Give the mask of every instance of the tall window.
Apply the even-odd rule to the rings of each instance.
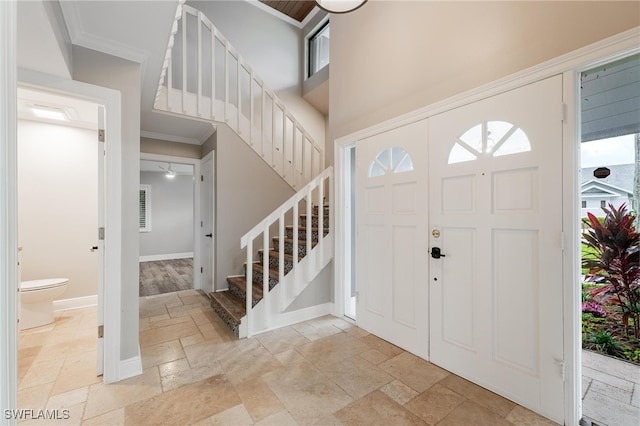
[[[310,77],[317,72],[329,64],[329,46],[330,30],[329,21],[328,21],[318,29],[308,40],[308,59],[309,57],[308,77]]]

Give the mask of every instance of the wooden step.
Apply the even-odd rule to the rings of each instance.
[[[286,254],[293,255],[293,239],[289,238],[284,238],[284,250]],[[306,256],[306,240],[298,240],[298,253],[299,259]],[[274,249],[277,253],[279,250],[279,244],[280,238],[275,236],[272,240]],[[317,245],[317,241],[312,241],[312,247],[315,247]]]
[[[298,229],[298,240],[306,240],[307,228],[299,226]],[[294,231],[294,226],[285,226],[285,233],[286,237],[291,239],[295,237],[293,237]],[[312,240],[317,242],[318,238],[319,228],[312,228]],[[325,226],[323,234],[325,237],[329,233],[329,229]]]
[[[304,227],[306,227],[307,221],[307,215],[305,214],[300,214],[299,226]],[[319,223],[319,215],[315,214],[311,214],[312,222],[312,227],[318,227]],[[323,223],[325,227],[330,225],[329,224],[329,217],[328,213],[326,213],[323,218]]]
[[[268,260],[269,264],[269,268],[273,268],[279,271],[279,252],[271,248],[268,253],[269,258]],[[293,255],[285,253],[283,254],[284,264],[284,273],[285,275],[293,269]],[[259,257],[259,263],[262,264],[264,256],[264,250],[260,249],[258,253]]]
[[[212,308],[222,320],[226,323],[236,336],[239,336],[239,327],[241,322],[241,318],[246,315],[245,303],[227,291],[209,293],[210,303]]]
[[[229,290],[233,295],[246,304],[246,276],[236,276],[234,277],[228,277],[227,281],[229,285]],[[253,302],[252,306],[255,306],[263,297],[262,285],[254,284],[252,290],[252,296]]]

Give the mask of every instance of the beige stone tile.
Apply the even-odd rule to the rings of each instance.
[[[223,375],[218,375],[199,382],[183,386],[165,393],[125,406],[125,424],[139,425],[144,424],[151,425],[155,424],[184,425],[198,422],[224,411],[241,403],[239,396],[233,387]]]
[[[255,338],[270,352],[273,354],[278,354],[292,349],[310,342],[307,338],[302,335],[292,327],[285,327],[280,329],[271,331],[260,335]]]
[[[53,330],[46,332],[46,329],[39,332],[37,332],[26,334],[21,333],[19,340],[19,349],[35,346],[43,346],[49,344],[58,344],[64,342],[73,340],[75,333],[75,329],[71,328],[69,329],[55,330],[55,327]]]
[[[360,398],[394,380],[394,378],[385,372],[359,356],[355,356],[321,369],[327,377],[328,377],[355,399]]]
[[[482,407],[472,401],[466,400],[456,408],[437,425],[440,426],[457,426],[464,425],[487,426],[513,426],[507,420],[484,407]]]
[[[148,317],[148,321],[150,325],[159,321],[172,319],[171,318],[168,313],[164,313],[164,314]]]
[[[41,417],[20,422],[20,425],[28,426],[57,425],[80,425],[82,421],[82,417],[85,403],[81,403],[76,405],[65,408],[47,412],[45,415],[51,416],[54,418],[43,420]]]
[[[241,352],[245,352],[261,347],[263,347],[259,341],[255,338],[244,338],[236,341],[235,340],[236,345]]]
[[[147,330],[150,328],[151,328],[148,316],[147,318],[139,318],[139,332],[142,331]]]
[[[431,387],[431,386],[449,375],[448,372],[424,360],[406,352],[404,352],[399,355],[392,358],[379,365],[379,367],[402,382],[420,393]]]
[[[335,417],[345,425],[424,425],[425,423],[411,412],[388,397],[380,391],[375,391],[345,407],[336,413]]]
[[[344,426],[344,425],[335,415],[331,414],[317,419],[311,423],[312,425],[323,426]]]
[[[210,318],[202,311],[198,311],[190,314],[190,315],[192,319],[197,325],[204,324],[211,324]]]
[[[160,344],[141,348],[141,355],[143,368],[148,368],[153,366],[162,364],[186,357],[179,339],[174,341],[165,342]]]
[[[297,426],[298,424],[292,416],[286,411],[282,411],[272,415],[255,424],[262,426]]]
[[[36,357],[35,356],[27,357],[22,357],[18,356],[18,374],[17,376],[18,380],[18,384],[20,384],[24,378],[35,361]]]
[[[22,389],[54,382],[56,380],[64,362],[64,358],[57,358],[55,359],[39,361],[34,361],[18,385],[18,389]]]
[[[34,387],[19,389],[17,397],[18,399],[18,408],[23,409],[45,409],[49,395],[53,386],[53,382],[48,384],[40,385]]]
[[[100,383],[93,385],[89,388],[89,393],[85,409],[84,418],[87,419],[121,408],[133,403],[153,397],[162,393],[161,381],[157,366],[143,370],[143,374],[117,383],[109,384]]]
[[[441,420],[454,410],[458,406],[464,402],[466,399],[440,384],[436,384],[406,404],[405,407],[429,424],[435,424]]]
[[[302,423],[310,423],[314,420],[332,413],[352,402],[353,398],[338,386],[307,362],[300,362],[264,375],[263,379],[297,422]]]
[[[66,392],[51,396],[48,400],[46,407],[48,409],[58,409],[67,408],[86,402],[88,394],[89,387],[87,386]]]
[[[119,409],[111,411],[107,413],[84,420],[81,425],[86,426],[124,426],[125,423],[124,408],[119,408]]]
[[[301,354],[305,359],[319,367],[326,366],[357,355],[369,349],[367,344],[356,338],[351,337],[343,333],[320,339],[295,348],[297,352]]]
[[[282,367],[279,361],[262,346],[260,346],[245,352],[239,352],[236,356],[221,358],[219,360],[221,366],[228,379],[235,385],[244,381],[253,380],[265,374]]]
[[[243,404],[239,404],[213,416],[209,419],[212,426],[228,426],[232,425],[236,426],[249,425],[253,425],[253,420]]]
[[[192,313],[198,312],[202,312],[203,309],[207,309],[207,307],[199,303],[195,303],[193,304],[185,305],[168,308],[166,308],[171,318],[177,318],[183,316],[188,316],[189,318]]]
[[[244,407],[249,414],[253,421],[259,421],[269,416],[282,411],[285,407],[277,397],[261,378],[243,382],[236,385],[236,389],[244,405]]]
[[[184,351],[191,367],[205,366],[215,361],[222,359],[232,359],[240,354],[240,352],[234,342],[213,343],[205,341],[201,343],[188,346],[184,348]]]
[[[191,345],[203,342],[205,340],[201,333],[198,333],[198,334],[191,336],[184,337],[180,339],[180,342],[183,348]]]
[[[185,305],[186,306],[199,304],[200,305],[208,306],[210,304],[209,303],[208,299],[199,294],[195,295],[182,295],[178,294],[184,306]]]
[[[191,368],[186,358],[182,358],[177,360],[158,365],[160,376],[163,377],[183,371]]]
[[[167,318],[160,319],[156,321],[150,320],[150,328],[166,327],[166,326],[178,324],[190,322],[195,324],[190,316],[183,316],[175,318],[172,318],[167,315]]]
[[[102,377],[97,376],[97,361],[96,352],[92,351],[76,355],[67,356],[62,367],[52,390],[52,394],[58,394],[91,385],[102,381]]]
[[[439,383],[462,396],[482,406],[487,408],[500,416],[504,417],[514,408],[516,404],[494,393],[456,375],[451,374]]]
[[[208,378],[222,374],[222,370],[218,362],[213,362],[209,364],[197,367],[191,368],[177,372],[161,377],[163,390],[165,392],[178,388],[182,386],[198,382]]]
[[[191,321],[156,328],[152,328],[140,332],[140,347],[142,348],[162,343],[197,334],[199,331],[195,324]]]
[[[217,342],[221,342],[226,341],[220,335],[219,331],[215,326],[210,323],[202,323],[197,325],[199,332],[202,336],[205,341]],[[225,339],[228,340],[237,340],[234,335],[234,339]]]
[[[361,338],[362,341],[367,343],[368,346],[372,349],[374,349],[390,358],[394,357],[404,352],[402,349],[372,334],[369,334]]]
[[[377,365],[389,359],[390,357],[382,353],[375,349],[370,349],[366,351],[361,353],[360,356],[375,365]]]
[[[287,366],[293,363],[304,361],[304,359],[299,353],[292,349],[286,351],[278,353],[274,356],[279,360],[282,365]]]
[[[518,405],[507,415],[506,420],[513,424],[517,426],[557,426],[557,423],[554,422],[531,411]]]
[[[307,322],[302,323],[291,326],[309,340],[314,341],[333,335],[344,332],[340,328],[336,327],[331,324],[327,324],[319,326],[315,326]]]
[[[400,381],[396,379],[379,389],[381,391],[396,402],[401,405],[405,404],[417,396],[419,394],[414,390]]]
[[[166,306],[163,304],[142,304],[142,302],[139,306],[139,318],[148,318],[160,315],[167,314],[168,312]]]
[[[367,336],[371,334],[367,331],[359,327],[355,326],[345,330],[346,334],[350,336],[358,338],[362,338]]]

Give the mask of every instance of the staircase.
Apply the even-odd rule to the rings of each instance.
[[[209,294],[212,307],[239,337],[246,337],[265,331],[318,316],[317,311],[301,310],[289,313],[288,308],[330,261],[333,257],[333,234],[328,225],[332,220],[331,199],[325,204],[325,188],[332,188],[333,168],[324,169],[324,152],[273,91],[269,89],[228,41],[202,12],[179,0],[154,103],[155,111],[228,126],[297,192],[241,238],[241,248],[247,252],[243,276],[227,277],[228,290]]]
[[[247,283],[247,276],[245,271],[245,275],[227,277],[228,290],[220,292],[209,293],[210,302],[213,309],[231,329],[236,336],[240,337],[240,331],[242,320],[246,315]],[[273,247],[266,251],[262,248],[258,252],[259,261],[251,263],[252,271],[252,309],[264,299],[263,288],[265,256],[267,252],[268,274],[268,284],[269,292],[273,291],[279,283],[280,257],[280,237],[272,237]],[[286,276],[294,269],[294,229],[293,225],[287,225],[283,245],[284,275]],[[297,239],[298,261],[302,261],[307,256],[307,214],[300,214],[299,219],[300,227],[297,233]],[[311,245],[314,249],[318,244],[320,231],[319,226],[319,207],[315,205],[311,217]],[[323,222],[325,226],[322,233],[324,239],[329,233],[329,205],[324,205],[323,210]]]

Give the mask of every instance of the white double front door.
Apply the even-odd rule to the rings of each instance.
[[[357,319],[360,326],[432,362],[559,422],[564,421],[562,368],[563,360],[562,318],[562,79],[559,75],[360,141],[357,146],[357,284],[358,290]],[[395,152],[411,154],[412,171],[397,170]],[[429,252],[439,248],[442,256]]]

